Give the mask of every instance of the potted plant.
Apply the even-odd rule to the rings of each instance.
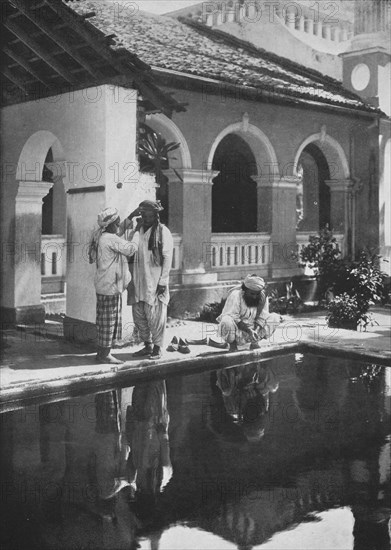
[[[318,283],[317,295],[322,298],[329,289],[333,287],[346,277],[346,265],[341,255],[336,238],[333,235],[331,230],[327,226],[320,230],[318,235],[311,235],[309,238],[309,243],[301,249],[299,265],[304,268],[312,270],[315,277]]]
[[[162,216],[162,221],[167,223],[168,219],[168,180],[162,171],[169,167],[169,153],[179,148],[180,144],[173,142],[167,143],[165,139],[157,132],[153,130],[144,123],[139,123],[139,128],[138,151],[141,172],[145,172],[154,173],[157,185],[158,183],[157,197],[161,202],[164,209]]]

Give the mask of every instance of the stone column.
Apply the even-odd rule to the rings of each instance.
[[[280,176],[256,176],[252,178],[257,182],[258,212],[258,222],[257,227],[258,231],[270,233],[272,242],[271,261],[269,272],[269,277],[277,277],[290,276],[295,273],[297,265],[291,258],[291,254],[294,250],[296,245],[296,197],[298,178],[293,176],[286,176],[281,178]]]
[[[182,284],[186,285],[195,284],[205,284],[217,281],[217,275],[208,271],[210,267],[211,232],[212,184],[212,179],[218,175],[218,171],[189,169],[169,169],[164,172],[169,180],[169,227],[172,232],[182,234]]]
[[[43,323],[45,316],[44,307],[41,303],[41,235],[42,213],[42,200],[48,193],[53,184],[40,181],[20,181],[17,194],[15,209],[15,308],[13,314],[15,323]]]

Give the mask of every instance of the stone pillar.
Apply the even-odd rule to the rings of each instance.
[[[15,206],[15,309],[12,314],[16,323],[43,323],[45,316],[44,307],[41,303],[41,235],[42,213],[42,200],[48,193],[53,184],[40,181],[20,181],[18,189]]]
[[[301,32],[305,32],[305,20],[304,16],[300,16],[299,19],[299,26],[298,30]]]
[[[252,178],[257,182],[258,212],[258,231],[270,233],[272,245],[271,256],[271,263],[269,271],[269,277],[281,277],[293,275],[292,270],[297,267],[296,262],[292,260],[291,253],[295,250],[296,242],[296,198],[298,178],[293,176],[286,176],[281,178],[280,176],[256,176]]]
[[[217,275],[213,273],[208,273],[210,266],[211,238],[212,179],[218,175],[218,171],[189,169],[170,169],[163,172],[169,179],[169,227],[172,232],[182,234],[182,284],[187,285],[194,284],[211,283],[217,281]]]
[[[286,17],[286,23],[287,27],[294,30],[295,28],[296,15],[296,11],[295,7],[289,6],[287,10]]]
[[[330,220],[331,230],[336,233],[343,233],[347,236],[349,213],[349,205],[352,182],[350,179],[344,179],[338,180],[329,180],[325,181],[330,190]]]
[[[307,18],[305,22],[305,32],[312,35],[313,33],[314,35],[314,20],[311,18]]]
[[[317,21],[319,22],[315,22],[315,33],[318,38],[322,38],[323,25],[322,21]]]
[[[333,33],[332,38],[335,42],[339,43],[340,41],[340,37],[341,29],[338,27],[334,27],[333,29]]]

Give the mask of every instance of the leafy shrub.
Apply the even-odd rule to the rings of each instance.
[[[385,274],[380,271],[379,264],[380,256],[371,254],[367,251],[361,251],[356,261],[349,261],[342,258],[335,239],[327,227],[316,236],[310,236],[308,245],[300,251],[301,265],[306,264],[316,269],[316,275],[318,279],[322,294],[326,293],[332,296],[331,301],[327,306],[328,312],[327,319],[330,326],[341,327],[349,324],[355,328],[360,324],[365,329],[373,320],[368,313],[369,307],[375,303],[383,301],[385,293]]]
[[[200,321],[211,322],[217,322],[217,318],[222,313],[226,300],[227,299],[223,299],[219,302],[214,302],[205,304],[202,309],[198,317]]]

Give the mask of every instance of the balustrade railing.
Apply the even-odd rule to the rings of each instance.
[[[237,234],[227,233],[221,233],[217,234],[213,234],[211,240],[210,252],[211,265],[212,269],[232,267],[240,267],[253,265],[256,266],[266,266],[270,261],[271,252],[270,251],[270,235],[259,233],[255,234],[241,233]]]

